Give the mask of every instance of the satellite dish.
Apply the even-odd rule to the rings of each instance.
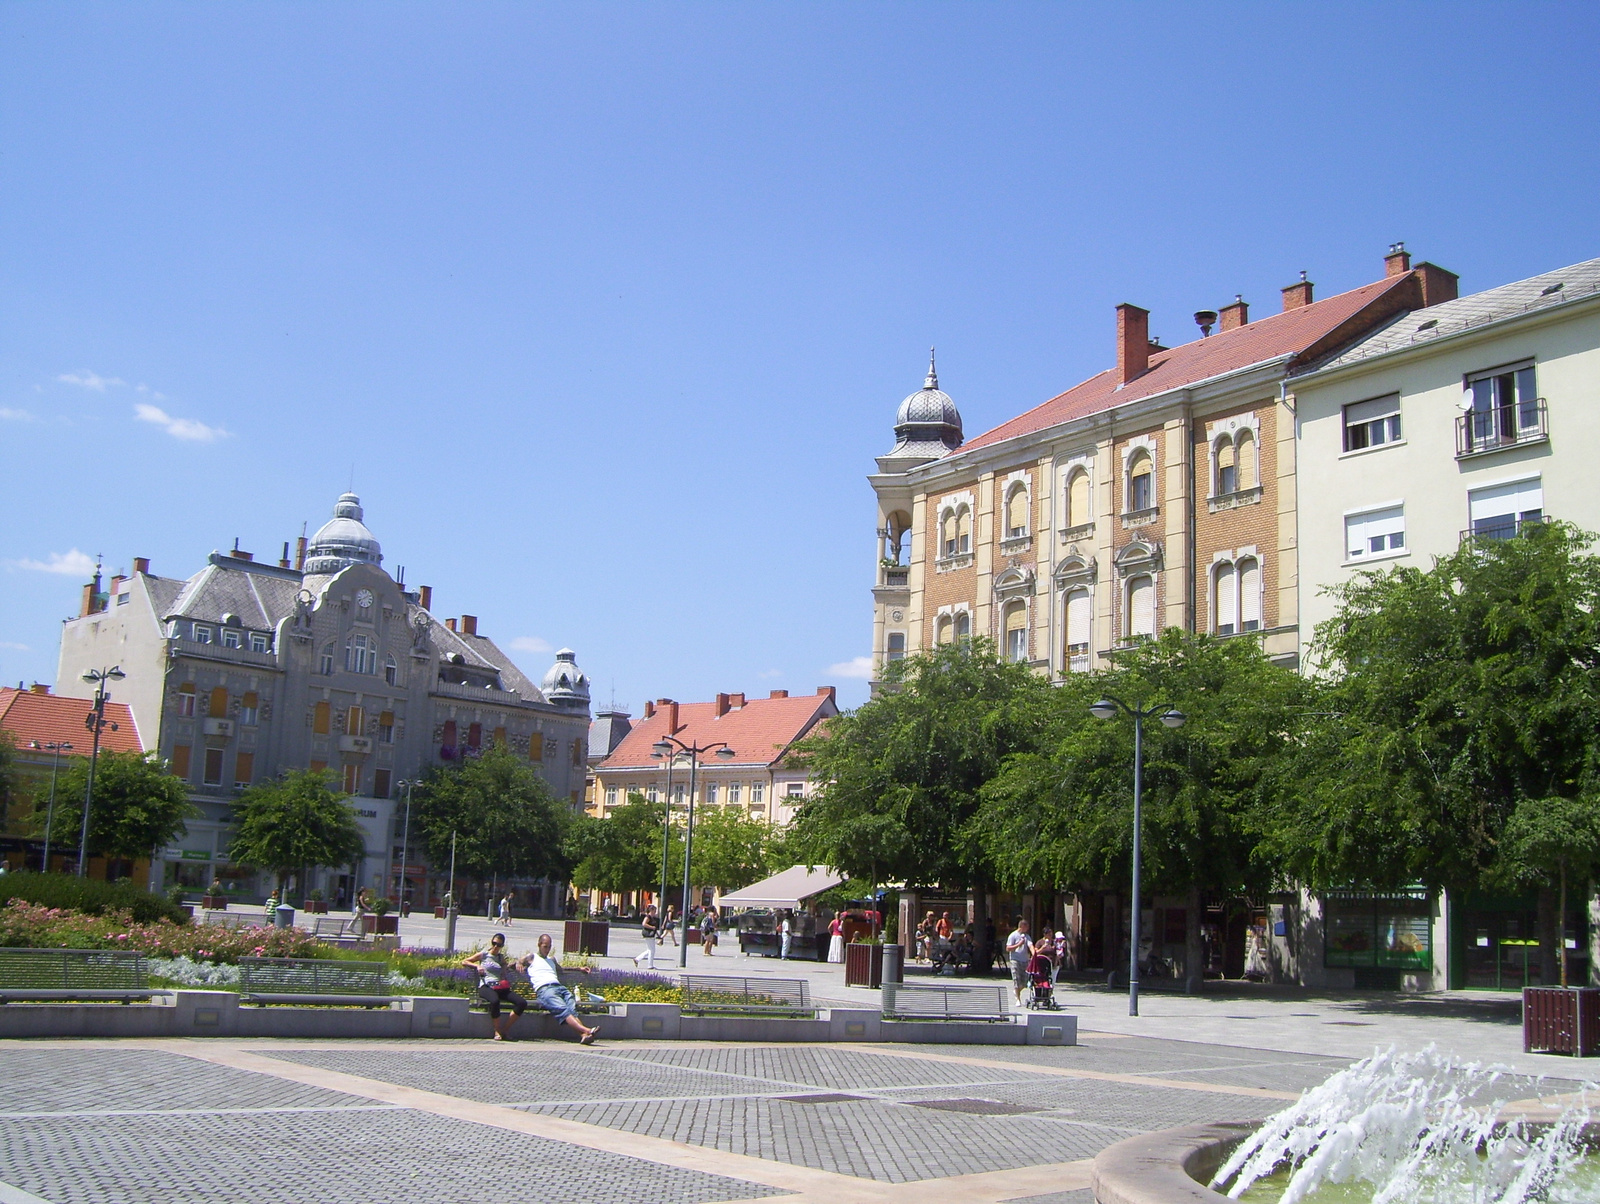
[[[1470,388],[1463,391],[1462,397],[1458,404],[1458,408],[1464,413],[1472,412],[1474,405],[1474,394]]]

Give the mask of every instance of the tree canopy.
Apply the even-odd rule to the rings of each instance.
[[[186,821],[199,813],[189,801],[185,783],[171,775],[155,753],[101,751],[96,761],[89,827],[89,855],[129,860],[151,856],[185,830]],[[74,803],[80,808],[87,789],[88,758],[77,757],[63,763],[57,788],[57,824],[61,824],[63,806],[70,817]],[[74,844],[77,826],[70,823],[56,830],[63,846]]]
[[[635,792],[603,818],[581,817],[573,829],[571,856],[575,864],[570,876],[574,885],[583,890],[593,889],[617,893],[640,890],[660,891],[665,804],[650,802]],[[674,827],[667,857],[669,889],[681,883],[683,844],[681,829]]]
[[[364,855],[365,839],[347,795],[331,790],[327,771],[292,771],[282,779],[256,784],[241,795],[235,809],[236,826],[228,856],[237,863],[275,872],[281,892],[289,875],[304,867],[331,867],[349,864]]]
[[[767,845],[772,828],[766,821],[752,818],[739,807],[697,807],[694,830],[692,874],[695,884],[713,886],[722,891],[736,890],[759,880],[769,873]]]
[[[413,823],[427,849],[431,864],[442,868],[450,865],[452,833],[456,833],[456,864],[459,873],[483,880],[492,875],[565,878],[571,866],[566,850],[566,829],[571,817],[566,806],[553,799],[544,783],[524,759],[497,744],[475,757],[433,767],[415,788],[412,796]]]

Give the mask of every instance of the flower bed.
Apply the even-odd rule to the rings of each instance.
[[[137,924],[130,913],[115,910],[99,915],[42,906],[15,899],[0,909],[0,947],[96,949],[132,949],[154,958],[187,958],[201,962],[232,963],[246,956],[285,957],[313,957],[329,955],[329,947],[299,929],[258,928],[238,930],[206,925],[178,925],[165,921]]]

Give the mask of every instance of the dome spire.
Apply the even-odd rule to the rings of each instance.
[[[935,348],[930,347],[930,360],[929,367],[924,386],[925,389],[938,389],[938,383],[935,360]]]

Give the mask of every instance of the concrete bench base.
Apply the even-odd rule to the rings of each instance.
[[[22,1002],[73,1001],[117,1002],[122,1003],[148,1000],[160,992],[156,990],[112,990],[31,989],[0,989],[0,1005]]]
[[[401,997],[392,996],[295,993],[270,993],[253,992],[241,995],[242,1002],[249,1004],[278,1004],[386,1008],[398,1003]]]
[[[236,992],[182,990],[153,994],[148,1004],[132,1006],[72,1003],[19,1003],[0,1008],[0,1038],[67,1037],[116,1038],[192,1037],[365,1038],[490,1038],[491,1026],[487,1013],[471,1010],[472,999],[462,996],[402,996],[387,1000],[387,1008],[307,1006],[250,1007]],[[586,1019],[599,1024],[603,1039],[724,1041],[751,1043],[836,1042],[881,1042],[939,1044],[1076,1045],[1076,1017],[1069,1014],[1022,1014],[1009,1023],[885,1021],[878,1009],[820,1009],[814,1019],[787,1019],[776,1017],[683,1015],[676,1004],[615,1004],[610,1014]],[[576,1039],[575,1032],[535,1006],[530,1007],[512,1031],[515,1039]]]

